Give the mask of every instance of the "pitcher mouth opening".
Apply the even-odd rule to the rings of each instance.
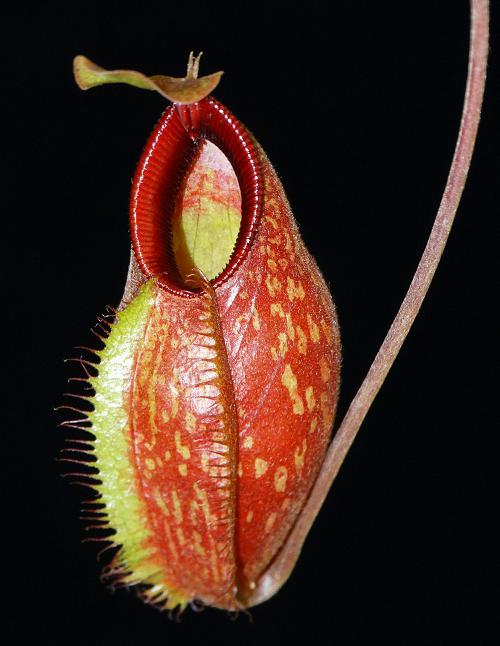
[[[231,113],[210,96],[199,102],[187,105],[172,104],[164,113],[149,139],[139,163],[133,182],[130,206],[130,225],[133,249],[142,273],[148,278],[156,277],[160,287],[182,297],[196,297],[202,289],[186,278],[195,267],[207,274],[214,289],[232,276],[247,256],[256,234],[262,211],[263,184],[258,153],[250,135]],[[184,200],[185,193],[194,192],[200,160],[206,165],[217,167],[225,173],[227,186],[223,189],[226,197],[228,236],[221,218],[214,215],[214,236],[222,240],[220,248],[215,249],[215,262],[209,260],[207,266],[198,267],[195,261],[203,261],[201,245],[196,249],[197,229],[189,220],[189,199]],[[211,237],[210,221],[203,221],[203,234],[207,240]],[[198,219],[205,216],[198,207]],[[217,202],[217,196],[212,194],[212,203]],[[212,189],[218,190],[216,181]],[[239,225],[238,233],[234,230]]]

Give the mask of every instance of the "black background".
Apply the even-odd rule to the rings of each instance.
[[[3,317],[7,324],[4,342],[5,365],[3,467],[5,476],[3,522],[9,545],[3,552],[7,643],[94,644],[281,644],[297,638],[331,644],[498,644],[498,443],[493,406],[493,373],[496,344],[494,260],[497,254],[499,117],[498,30],[493,32],[488,89],[476,152],[454,231],[422,311],[360,433],[310,535],[292,577],[274,599],[233,621],[223,612],[208,609],[198,615],[188,609],[178,623],[144,605],[130,592],[110,593],[100,581],[95,545],[82,544],[83,524],[78,518],[82,493],[58,476],[65,469],[56,460],[65,434],[56,428],[66,378],[75,372],[63,362],[75,345],[93,341],[89,329],[106,305],[119,303],[128,264],[127,204],[131,178],[144,142],[165,105],[160,96],[119,85],[80,92],[72,81],[71,58],[81,52],[106,67],[183,76],[188,50],[204,50],[201,73],[226,70],[216,95],[257,137],[280,175],[307,244],[332,287],[341,322],[344,360],[340,416],[360,383],[410,281],[437,208],[455,143],[465,83],[468,39],[468,2],[345,2],[325,3],[218,3],[174,2],[100,5],[40,2],[35,9],[24,5],[4,13],[4,141],[9,171],[4,177]]]

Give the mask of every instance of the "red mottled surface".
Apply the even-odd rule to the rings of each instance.
[[[192,167],[188,172],[179,193],[174,212],[174,218],[179,217],[183,210],[199,207],[200,196],[220,205],[224,209],[231,208],[241,212],[241,195],[238,183],[231,166],[226,167],[228,161],[225,156],[221,158],[219,150],[207,145],[200,145],[199,150],[194,160]]]
[[[321,464],[331,431],[339,385],[340,354],[339,331],[329,291],[316,265],[301,240],[279,181],[266,159],[263,164],[265,185],[263,218],[254,244],[240,272],[217,290],[223,328],[234,385],[239,428],[238,445],[239,474],[236,522],[236,549],[244,574],[244,583],[251,586],[282,544],[299,512]]]
[[[159,286],[144,340],[137,355],[130,400],[131,433],[138,479],[166,586],[211,605],[233,608],[245,605],[245,598],[280,547],[300,511],[320,467],[329,438],[338,394],[340,357],[339,332],[330,293],[316,265],[301,240],[279,181],[263,152],[256,146],[263,185],[262,217],[256,233],[237,269],[226,281],[193,298],[175,294]]]

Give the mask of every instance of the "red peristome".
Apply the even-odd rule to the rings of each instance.
[[[223,280],[217,279],[185,294],[168,272],[157,290],[143,342],[137,352],[129,398],[131,441],[140,495],[146,506],[151,540],[166,587],[187,597],[223,608],[243,608],[258,579],[282,545],[301,510],[323,460],[333,420],[339,385],[340,347],[338,326],[330,293],[313,259],[303,244],[278,178],[260,146],[252,144],[263,192],[258,194],[263,213],[258,227],[256,214],[250,235],[241,235]],[[136,180],[133,200],[139,200],[147,183],[150,203],[158,205],[150,171],[154,168],[159,132],[174,132],[156,129],[155,146],[146,152],[139,168],[147,168],[146,179]],[[135,247],[142,269],[146,265],[142,230],[135,233]],[[200,133],[205,113],[202,105],[199,112],[187,112],[195,119],[191,127]],[[171,108],[161,123],[181,124],[177,108]],[[136,225],[140,227],[149,210],[135,204]],[[148,233],[153,239],[158,215],[152,212]],[[246,142],[252,137],[231,117]],[[159,254],[160,243],[155,242],[155,254]],[[185,169],[181,155],[176,162]],[[164,182],[157,190],[166,192]],[[217,104],[210,98],[211,111]]]
[[[209,97],[197,103],[186,105],[173,105],[165,111],[147,143],[134,177],[130,207],[130,224],[133,247],[137,260],[144,275],[148,277],[157,276],[160,286],[168,291],[187,297],[193,297],[196,292],[188,288],[179,275],[172,252],[171,223],[180,184],[190,165],[196,162],[196,155],[203,140],[207,139],[217,145],[231,162],[239,182],[242,202],[242,219],[236,246],[230,262],[214,282],[214,287],[222,284],[236,271],[250,248],[258,226],[262,209],[262,180],[257,151],[248,133],[229,111],[213,98]]]

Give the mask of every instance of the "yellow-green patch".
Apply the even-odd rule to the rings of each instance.
[[[226,207],[203,196],[196,207],[184,209],[181,216],[175,219],[173,225],[173,245],[176,262],[182,276],[187,276],[196,266],[211,280],[217,277],[228,263],[234,248],[240,226],[241,215],[238,210],[230,206]]]
[[[145,584],[154,586],[142,594],[156,603],[165,602],[166,607],[185,605],[186,599],[173,591],[167,590],[162,573],[155,562],[155,548],[148,544],[150,534],[145,511],[138,494],[136,477],[130,457],[131,443],[128,403],[136,351],[143,337],[154,300],[155,281],[151,280],[143,286],[132,302],[118,314],[103,350],[98,352],[100,359],[98,376],[88,379],[96,392],[91,401],[95,408],[89,415],[95,440],[94,445],[101,484],[94,485],[102,497],[109,525],[116,533],[112,538],[115,543],[121,546],[116,562],[126,571],[121,580],[128,585]]]

